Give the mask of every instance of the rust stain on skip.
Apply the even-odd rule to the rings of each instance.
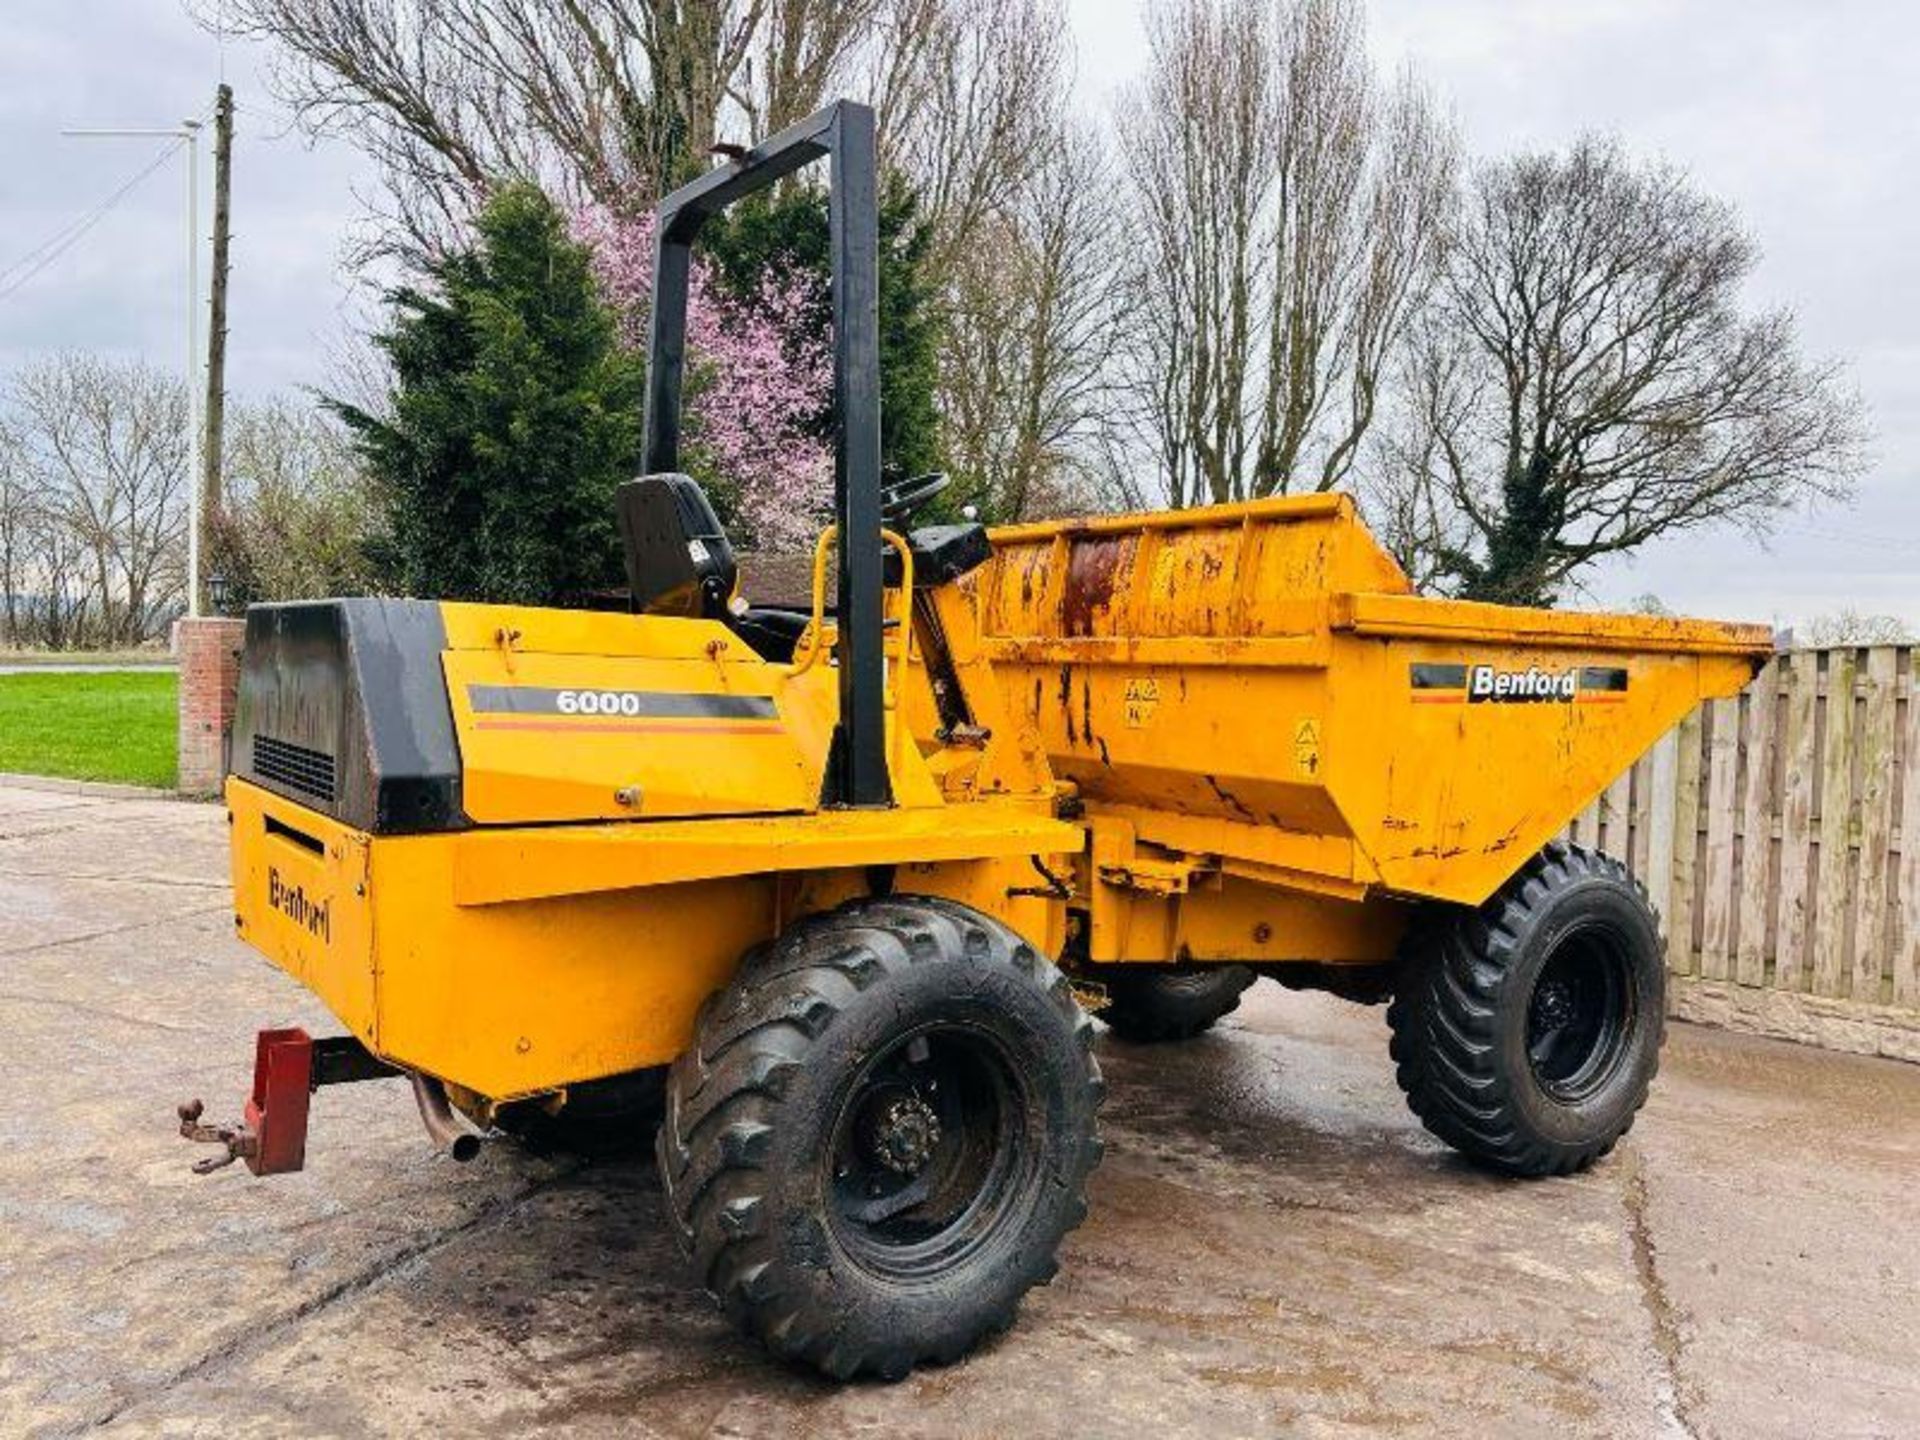
[[[1063,630],[1067,636],[1092,636],[1096,612],[1109,609],[1116,589],[1117,577],[1134,546],[1133,536],[1080,538],[1071,548],[1061,607]]]

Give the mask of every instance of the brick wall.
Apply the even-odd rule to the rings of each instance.
[[[219,790],[225,767],[225,739],[233,717],[239,651],[244,633],[244,620],[205,617],[175,621],[172,642],[179,669],[178,750],[178,790],[188,794],[208,794]]]

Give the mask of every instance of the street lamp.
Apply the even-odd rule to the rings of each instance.
[[[74,138],[167,138],[185,141],[187,156],[187,362],[189,481],[188,594],[188,617],[200,616],[201,527],[203,468],[202,388],[198,382],[200,374],[198,229],[198,137],[203,121],[188,118],[171,127],[95,127],[62,129],[61,135]]]
[[[227,602],[229,591],[229,580],[223,573],[215,572],[207,578],[208,599],[214,616],[225,616],[227,612]]]

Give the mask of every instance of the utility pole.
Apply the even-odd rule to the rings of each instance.
[[[210,313],[206,378],[204,457],[204,477],[196,477],[201,484],[200,525],[209,528],[218,522],[223,504],[224,367],[226,346],[233,123],[233,98],[231,86],[223,82],[218,86],[214,118],[214,195]],[[205,576],[196,577],[204,588]]]

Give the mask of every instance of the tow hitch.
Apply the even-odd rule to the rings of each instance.
[[[204,1103],[198,1098],[178,1107],[180,1136],[190,1141],[221,1146],[224,1152],[207,1156],[192,1166],[196,1174],[207,1174],[241,1159],[255,1176],[298,1171],[303,1168],[311,1094],[323,1086],[392,1077],[405,1073],[374,1056],[353,1036],[313,1038],[300,1028],[261,1030],[257,1035],[253,1083],[242,1121],[236,1124],[203,1124]]]

